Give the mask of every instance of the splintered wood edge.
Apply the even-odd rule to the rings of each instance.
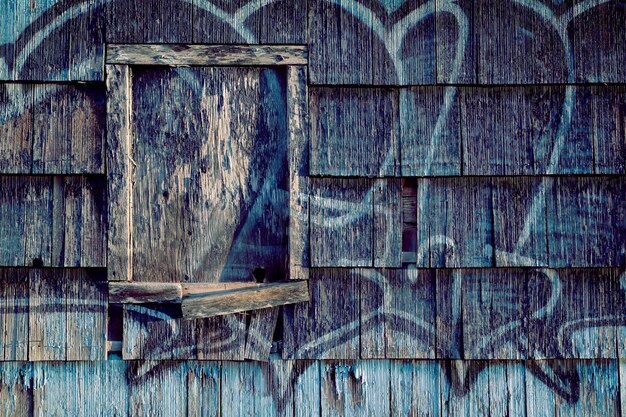
[[[258,284],[248,287],[244,287],[237,289],[220,291],[210,294],[194,296],[183,298],[182,305],[183,319],[204,318],[283,305],[309,301],[308,281],[294,281],[290,282],[265,284]]]
[[[302,45],[198,45],[176,44],[107,44],[106,49],[106,64],[138,65],[212,65],[229,66],[284,65],[307,65],[308,59],[306,46]]]
[[[182,302],[182,288],[180,284],[174,283],[150,283],[128,282],[109,282],[109,303],[134,303],[138,304],[145,303],[168,302]]]

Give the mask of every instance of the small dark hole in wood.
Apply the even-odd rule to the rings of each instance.
[[[187,282],[191,280],[191,277],[188,275],[186,273],[183,277],[183,279],[186,283]]]
[[[201,167],[200,168],[202,173],[206,173],[207,172],[207,168],[206,165],[201,165]]]
[[[42,268],[43,266],[43,260],[40,258],[33,258],[32,262],[32,266],[36,268]]]
[[[252,273],[257,283],[263,283],[265,279],[266,273],[265,268],[261,267],[257,267]]]
[[[169,192],[168,190],[164,190],[162,194],[165,199],[168,199],[169,197]]]

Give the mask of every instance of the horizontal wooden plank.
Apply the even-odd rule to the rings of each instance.
[[[182,304],[183,318],[203,318],[271,307],[308,301],[309,299],[308,285],[306,281],[293,281],[282,283],[258,284],[249,288],[242,288],[211,293],[204,295],[196,295],[183,299]]]
[[[176,44],[108,44],[106,54],[106,64],[144,65],[160,65],[245,66],[287,65],[307,65],[307,47],[302,45],[198,45]]]
[[[182,302],[182,289],[180,284],[170,283],[125,282],[109,282],[109,303],[142,303],[165,302]]]

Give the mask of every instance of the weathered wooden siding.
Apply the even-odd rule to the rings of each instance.
[[[626,409],[626,3],[622,0],[565,1],[421,0],[0,0],[0,415],[5,416],[529,416],[625,416]],[[289,279],[306,280],[310,301],[207,318],[184,317],[206,294],[190,284],[207,283],[248,289]],[[178,283],[174,298],[120,300],[110,282]]]

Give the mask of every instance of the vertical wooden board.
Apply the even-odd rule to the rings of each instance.
[[[402,263],[410,263],[413,259],[408,260],[404,257],[414,257],[417,253],[417,187],[415,179],[411,178],[402,178],[402,211],[401,215],[402,221]]]
[[[28,270],[20,268],[2,268],[0,272],[0,360],[7,361],[25,361],[28,357],[28,328],[29,324],[28,315],[29,290],[28,274]]]
[[[33,415],[31,383],[32,381],[32,364],[25,362],[0,362],[0,413],[6,417],[21,417]]]
[[[256,10],[261,6],[260,2],[252,2],[245,0],[217,0],[210,3],[200,0],[194,0],[192,39],[193,43],[224,44],[253,44],[258,43],[259,21],[258,14],[263,13]],[[239,18],[234,18],[239,13]]]
[[[370,14],[361,14],[359,4],[348,4],[344,7],[321,0],[314,0],[309,2],[308,18],[309,42],[309,58],[310,80],[312,84],[371,84],[373,79],[372,68],[373,64],[372,52],[373,22]]]
[[[98,362],[40,362],[33,365],[32,399],[34,415],[49,415],[59,416],[63,415],[86,416],[96,415],[109,417],[126,416],[128,407],[125,374],[125,363],[120,361],[102,361]]]
[[[16,31],[14,45],[15,56],[13,76],[15,80],[46,81],[63,81],[69,79],[70,57],[70,44],[72,36],[68,22],[71,15],[68,10],[68,3],[56,0],[44,0],[36,3],[21,2],[16,5],[16,19],[14,25]]]
[[[379,22],[387,29],[381,34],[379,30],[372,29],[372,46],[373,84],[380,85],[400,85],[435,84],[435,30],[434,5],[420,0],[409,0],[404,2],[372,4],[372,11],[377,15],[372,20],[372,28]],[[420,8],[427,9],[418,17],[410,14]]]
[[[590,93],[593,98],[592,114],[590,119],[594,148],[594,172],[598,174],[626,174],[626,88],[617,86],[610,87],[592,87]]]
[[[475,22],[474,1],[472,0],[457,3],[458,7],[453,7],[443,0],[436,0],[435,7],[437,11],[435,24],[436,34],[436,68],[437,84],[475,84],[477,78],[475,36]]]
[[[69,80],[96,80],[100,81],[104,80],[104,61],[105,55],[104,51],[105,33],[105,4],[97,0],[90,0],[82,5],[80,15],[69,22],[69,29],[71,34],[71,39],[69,52],[70,58],[70,63]]]
[[[137,163],[133,196],[133,274],[136,280],[154,280],[153,271],[161,271],[157,279],[163,281],[242,281],[258,268],[265,268],[267,276],[283,278],[287,260],[285,247],[288,217],[287,170],[286,119],[283,72],[273,69],[245,68],[202,68],[150,69],[134,70],[133,87],[134,119],[133,128],[133,156]],[[184,112],[178,111],[183,101],[186,107]]]
[[[357,362],[350,361],[342,362],[329,361],[322,363],[321,378],[321,416],[386,416],[390,416],[390,366],[388,360],[368,360]]]
[[[568,25],[568,35],[572,41],[574,68],[577,83],[623,83],[626,79],[626,71],[622,63],[626,60],[626,33],[624,29],[626,25],[626,2],[618,0],[599,4],[587,5],[579,5],[575,15]]]
[[[31,173],[34,124],[33,119],[33,102],[32,85],[26,84],[0,84],[0,172],[9,174],[22,173]]]
[[[459,175],[461,171],[461,144],[459,96],[455,89],[430,86],[399,90],[401,170],[403,176]]]
[[[462,288],[463,340],[464,359],[525,359],[527,355],[528,331],[526,324],[528,317],[528,305],[526,281],[527,277],[525,271],[520,269],[480,269],[463,271]]]
[[[493,221],[495,260],[496,266],[546,266],[548,262],[547,239],[547,224],[545,206],[545,197],[546,179],[531,177],[504,177],[493,179],[492,197],[493,201]]]
[[[594,415],[619,417],[621,413],[619,402],[619,384],[618,365],[617,361],[593,360],[591,361],[568,361],[567,366],[571,367],[573,372],[577,372],[579,380],[576,401],[572,401],[556,396],[556,417],[567,416],[580,417]]]
[[[584,105],[585,96],[580,97],[559,86],[535,86],[531,87],[493,87],[465,88],[461,90],[463,151],[463,172],[469,175],[521,175],[551,173],[592,173],[592,145],[590,136],[579,133],[589,117]]]
[[[309,183],[311,192],[310,203],[310,228],[311,266],[316,267],[331,266],[335,267],[350,266],[372,266],[373,262],[373,234],[373,207],[374,191],[373,182],[368,179],[312,178]]]
[[[322,361],[295,361],[294,367],[296,376],[293,386],[294,404],[294,415],[298,417],[321,416],[321,375],[320,370]]]
[[[279,0],[268,4],[261,8],[258,14],[259,26],[259,32],[258,39],[260,44],[303,44],[307,43],[307,0]]]
[[[626,186],[620,177],[596,177],[558,177],[553,180],[547,194],[548,247],[550,256],[550,266],[556,267],[623,266],[626,262],[626,207],[623,203],[623,197],[626,192]]]
[[[440,417],[441,413],[440,404],[440,379],[444,376],[439,361],[405,361],[393,360],[390,364],[390,408],[392,416],[423,417]]]
[[[52,191],[53,186],[52,181],[52,177],[42,176],[33,176],[28,178],[27,191],[25,196],[24,213],[24,219],[25,251],[23,265],[34,266],[51,266],[52,243],[51,241],[53,216]]]
[[[246,334],[245,352],[244,357],[248,359],[260,361],[267,361],[269,357],[276,325],[279,313],[279,307],[274,307],[249,312],[250,319]]]
[[[223,417],[232,416],[256,415],[271,416],[287,416],[293,412],[293,396],[286,392],[293,388],[284,384],[290,382],[287,378],[290,366],[294,366],[292,361],[282,365],[278,363],[284,361],[271,361],[266,363],[254,362],[226,362],[222,362],[221,383],[224,388],[221,392],[220,405]],[[286,397],[291,398],[291,404],[282,402]]]
[[[473,177],[475,178],[463,178],[423,179],[418,180],[418,257],[418,267],[425,259],[428,252],[430,261],[426,266],[433,267],[487,267],[493,265],[493,219],[491,195],[491,181],[487,178]]]
[[[12,70],[14,58],[14,53],[11,47],[15,37],[16,3],[12,0],[2,0],[0,3],[0,7],[3,11],[4,18],[0,23],[0,80],[11,80],[13,77],[13,72]]]
[[[195,333],[197,340],[197,345],[198,359],[233,360],[243,360],[245,356],[247,323],[248,317],[244,313],[224,316],[219,316],[206,319],[197,320]]]
[[[129,389],[129,415],[137,416],[164,417],[178,415],[186,411],[188,402],[187,379],[189,364],[183,361],[143,361],[139,362],[130,362],[129,367],[130,378]]]
[[[555,361],[526,361],[525,385],[524,387],[526,394],[526,415],[529,417],[556,417],[555,405],[559,390],[555,389],[555,385],[564,389],[562,392],[571,392],[572,375],[561,372],[561,365]]]
[[[66,297],[67,279],[62,270],[38,269],[31,269],[29,276],[29,350],[28,357],[29,361],[39,361],[66,360],[67,354],[67,302]]]
[[[29,178],[22,176],[0,176],[0,260],[3,266],[19,266],[24,265],[25,249],[27,236],[25,234],[25,217],[27,205],[26,197],[29,190]]]
[[[106,43],[192,43],[193,9],[192,1],[137,0],[123,1],[116,0],[106,3]]]
[[[64,278],[66,282],[65,300],[67,307],[66,319],[67,333],[67,361],[93,361],[106,359],[106,352],[108,299],[106,286],[102,274],[82,269],[64,270]]]
[[[522,416],[526,415],[526,405],[525,376],[526,370],[523,362],[511,361],[507,361],[489,365],[487,369],[490,387],[489,398],[490,403],[491,415],[514,416],[512,415]]]
[[[38,101],[34,107],[34,134],[37,140],[34,155],[41,156],[41,160],[34,161],[33,172],[58,174],[104,173],[103,156],[104,149],[105,113],[104,93],[101,87],[93,85],[76,86],[72,85],[61,85],[39,84],[34,86],[34,96]]]
[[[398,144],[399,128],[398,91],[378,88],[339,88],[321,87],[310,89],[311,139],[310,164],[311,174],[343,176],[392,176],[399,175],[399,148]]]
[[[84,267],[106,267],[106,228],[107,221],[106,204],[106,179],[102,176],[87,176],[82,178],[83,196],[82,202],[81,231],[81,240],[80,265]],[[68,224],[65,229],[69,229]]]
[[[131,260],[131,180],[132,176],[131,165],[131,125],[130,121],[131,103],[131,74],[128,66],[122,66],[106,65],[106,72],[107,105],[106,112],[106,153],[108,212],[107,230],[108,234],[107,253],[108,280],[128,280],[132,279]]]
[[[401,192],[401,180],[399,179],[381,179],[375,180],[373,190],[374,195],[373,200],[374,209],[373,214],[373,245],[374,267],[401,267],[402,231]]]
[[[551,24],[549,8],[532,8],[522,4],[499,2],[495,3],[487,0],[476,0],[474,12],[476,35],[476,53],[478,81],[481,84],[516,84],[561,83],[569,81],[567,70],[567,48],[559,37],[557,29]]]
[[[463,321],[462,306],[463,296],[462,291],[463,271],[459,269],[455,270],[436,270],[436,305],[435,309],[436,315],[436,354],[437,358],[443,358],[458,359],[463,357]]]
[[[198,362],[189,363],[189,369],[187,373],[187,417],[216,417],[219,415],[220,403],[220,364],[217,362],[210,362],[200,361]]]
[[[460,417],[489,416],[490,409],[489,396],[490,383],[488,373],[484,370],[488,366],[488,362],[482,361],[459,361],[444,362],[445,370],[447,378],[441,378],[441,393],[442,417]]]
[[[377,357],[396,358],[434,358],[436,343],[435,302],[435,276],[432,270],[401,270],[363,270],[361,274],[361,358]]]
[[[76,267],[81,265],[83,226],[83,203],[87,198],[87,190],[83,188],[83,182],[81,177],[75,176],[63,177],[63,195],[64,207],[61,214],[55,213],[55,220],[59,220],[64,225],[63,229],[64,233],[63,242],[63,266],[72,267]]]
[[[310,302],[284,307],[284,343],[283,357],[298,359],[346,359],[359,357],[360,347],[359,291],[361,280],[358,272],[347,269],[312,269],[309,282]]]
[[[603,269],[589,269],[545,270],[530,273],[528,285],[530,302],[529,343],[529,356],[536,358],[615,358],[617,354],[616,348],[617,342],[616,317],[623,314],[618,306],[618,275],[615,270]]]
[[[308,279],[307,269],[310,265],[309,222],[309,133],[307,72],[305,67],[288,67],[287,72],[287,106],[289,137],[288,141],[289,151],[288,161],[289,169],[289,276],[292,279]]]

